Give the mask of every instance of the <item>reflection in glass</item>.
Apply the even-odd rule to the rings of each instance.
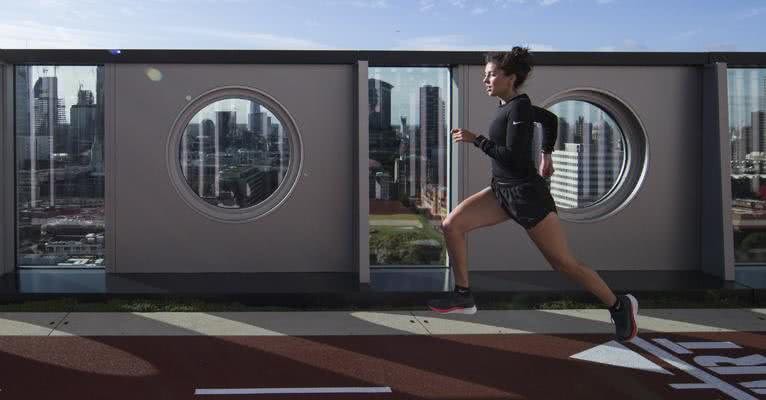
[[[449,145],[450,76],[447,68],[369,68],[369,133],[370,265],[446,265],[446,249],[440,225],[449,212],[447,177],[447,161]]]
[[[273,113],[256,100],[236,98],[216,101],[198,112],[186,126],[180,145],[179,160],[185,179],[194,192],[208,203],[222,208],[235,209],[251,207],[262,202],[276,190],[286,175],[290,158],[289,143],[282,124]]]
[[[86,267],[104,267],[104,127],[103,66],[16,66],[15,71],[16,199],[17,247],[17,266]]]
[[[735,262],[740,263],[762,263],[766,261],[766,199],[766,69],[728,69],[728,98],[729,128],[731,148],[731,180]]]
[[[558,137],[552,157],[555,171],[551,179],[550,189],[557,206],[564,209],[580,208],[590,206],[604,199],[613,189],[622,171],[625,157],[625,144],[622,131],[613,118],[598,106],[584,101],[568,100],[553,105],[548,109],[559,117]]]

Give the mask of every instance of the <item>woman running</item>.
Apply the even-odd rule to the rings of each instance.
[[[552,154],[557,135],[557,117],[549,111],[532,106],[530,98],[519,91],[532,69],[528,48],[514,47],[511,52],[487,53],[484,80],[487,93],[500,99],[500,104],[490,125],[488,138],[461,128],[452,129],[453,142],[472,143],[492,159],[492,177],[490,186],[464,200],[443,221],[442,226],[455,276],[455,289],[444,298],[429,301],[428,306],[435,312],[474,314],[477,310],[469,285],[467,265],[465,234],[478,228],[490,226],[512,219],[521,225],[552,267],[582,286],[597,297],[608,307],[615,325],[617,340],[629,341],[637,335],[636,317],[638,308],[638,301],[631,294],[616,296],[596,272],[576,259],[571,252],[557,214],[556,206],[543,177],[553,174]],[[542,144],[542,154],[539,171],[535,169],[532,149],[533,121],[542,122],[545,134]]]

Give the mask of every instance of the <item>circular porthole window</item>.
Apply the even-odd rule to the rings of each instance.
[[[291,116],[274,98],[256,89],[241,87],[224,87],[208,92],[189,102],[175,122],[168,142],[167,163],[174,186],[187,204],[204,215],[223,222],[248,222],[267,214],[283,203],[292,191],[299,177],[302,158],[302,147],[296,124]]]
[[[647,161],[647,139],[639,120],[631,110],[614,96],[590,89],[577,89],[558,94],[544,103],[546,108],[559,117],[558,135],[552,158],[555,172],[550,181],[550,190],[562,219],[579,222],[589,222],[601,220],[625,207],[637,191],[646,173]]]

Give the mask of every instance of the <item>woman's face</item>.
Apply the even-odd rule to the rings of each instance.
[[[483,82],[488,95],[491,96],[501,97],[506,97],[511,93],[513,93],[513,85],[515,81],[515,77],[514,73],[509,76],[493,62],[486,63],[484,78]]]

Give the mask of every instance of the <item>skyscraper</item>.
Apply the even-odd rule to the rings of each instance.
[[[16,135],[26,137],[30,136],[30,96],[31,66],[17,66],[15,69],[15,123]]]
[[[430,184],[435,193],[432,198],[436,204],[441,204],[443,200],[441,194],[446,186],[446,133],[445,116],[446,106],[440,95],[440,87],[427,85],[420,88],[420,131],[421,153],[421,190],[425,190]]]
[[[30,118],[34,123],[30,147],[37,148],[38,142],[48,142],[48,156],[47,164],[49,173],[48,182],[49,206],[56,205],[55,186],[56,181],[53,157],[53,153],[65,151],[66,143],[65,108],[64,101],[58,97],[58,80],[56,76],[38,78],[33,88],[34,102],[34,117]],[[32,190],[35,190],[35,183]]]
[[[94,102],[94,97],[91,91],[79,89],[78,94],[78,102],[70,108],[70,131],[68,147],[68,152],[73,158],[82,152],[91,149],[95,141],[97,122],[97,107]]]
[[[370,170],[372,184],[380,189],[372,193],[373,197],[383,200],[391,200],[398,197],[398,188],[394,184],[394,179],[392,179],[397,161],[401,156],[399,149],[401,141],[391,123],[391,93],[393,85],[384,81],[370,78],[368,82],[369,104],[369,155],[371,162],[379,167]]]
[[[236,111],[218,111],[214,113],[216,118],[215,120],[217,140],[219,147],[220,145],[219,151],[225,151],[233,145],[236,134]]]
[[[247,142],[254,148],[258,150],[265,150],[261,147],[265,142],[265,115],[261,108],[260,104],[254,101],[250,101],[250,109],[248,115],[247,129],[251,136]]]
[[[750,142],[748,148],[749,152],[759,152],[763,153],[766,149],[766,111],[755,111],[751,113],[751,131]]]
[[[559,206],[566,208],[577,208],[589,206],[598,201],[611,190],[621,170],[623,152],[615,137],[614,128],[611,123],[601,117],[595,124],[586,121],[584,117],[580,116],[575,124],[575,135],[581,139],[574,143],[565,143],[564,149],[555,151],[552,156],[556,170],[551,179],[551,193]]]
[[[46,135],[51,134],[65,122],[65,108],[64,101],[58,97],[58,79],[55,75],[51,77],[40,77],[36,82],[33,89],[35,114],[34,121],[34,128],[38,135]]]
[[[391,91],[394,86],[389,83],[381,80],[370,78],[368,81],[369,103],[369,122],[371,131],[387,131],[391,129]]]

